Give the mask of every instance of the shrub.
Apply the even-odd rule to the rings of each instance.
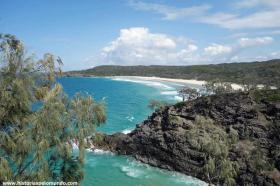
[[[198,150],[205,153],[205,158],[204,171],[203,173],[208,180],[209,184],[213,182],[218,183],[229,185],[234,185],[235,183],[234,178],[237,174],[238,169],[233,162],[229,159],[228,154],[229,154],[229,150],[234,142],[226,132],[221,128],[214,124],[214,123],[211,119],[200,116],[197,116],[195,120],[195,124],[193,128],[187,131],[187,139],[193,148],[199,149]]]

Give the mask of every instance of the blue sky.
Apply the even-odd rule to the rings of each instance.
[[[61,57],[64,62],[64,70],[85,69],[93,66],[106,64],[127,65],[148,65],[152,64],[163,65],[187,65],[231,62],[258,61],[276,58],[280,58],[280,47],[279,42],[280,36],[280,11],[280,0],[235,0],[231,1],[225,0],[129,0],[85,0],[81,1],[75,0],[0,0],[0,32],[13,34],[23,41],[30,53],[35,53],[39,59],[44,53],[49,52]]]

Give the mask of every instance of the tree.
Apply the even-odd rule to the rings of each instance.
[[[213,81],[209,81],[205,83],[207,84],[203,85],[205,90],[208,94],[216,94],[231,93],[235,91],[232,87],[231,83],[223,82],[220,81],[220,80],[217,80]]]
[[[70,100],[63,91],[62,86],[57,83],[55,79],[57,74],[61,72],[60,67],[62,63],[59,57],[57,60],[52,54],[46,54],[40,61],[34,61],[34,57],[27,55],[21,42],[15,37],[11,35],[0,35],[0,143],[0,182],[7,181],[69,181],[74,180],[78,182],[82,179],[83,175],[81,170],[83,162],[85,145],[84,138],[95,132],[95,127],[105,122],[104,107],[102,103],[97,103],[89,96],[83,96],[79,93]],[[72,148],[71,144],[73,140],[78,142],[79,148],[79,154],[75,156],[72,152]]]
[[[202,116],[196,116],[194,125],[191,129],[187,131],[186,136],[187,140],[192,148],[196,149],[205,154],[204,166],[202,172],[209,183],[221,183],[217,185],[235,185],[235,181],[234,178],[236,177],[238,168],[236,166],[235,162],[231,161],[229,157],[229,150],[235,141],[231,140],[231,136],[222,129],[215,124],[210,118],[206,118]]]
[[[178,91],[179,95],[183,98],[183,101],[188,100],[192,100],[197,98],[197,96],[198,98],[200,94],[199,93],[197,90],[197,89],[186,87],[182,88],[182,89]]]
[[[241,84],[244,91],[256,90],[258,85],[254,80],[255,79],[251,79],[253,78],[249,76],[251,75],[245,75],[242,80],[242,83]]]

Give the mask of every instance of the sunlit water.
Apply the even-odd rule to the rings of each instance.
[[[179,100],[176,90],[181,85],[156,82],[148,82],[144,81],[136,82],[130,81],[114,80],[106,78],[90,78],[68,77],[59,79],[59,82],[63,85],[64,89],[69,96],[73,96],[76,92],[83,92],[91,95],[97,100],[105,100],[107,105],[107,122],[96,130],[110,134],[116,132],[121,132],[126,133],[134,129],[136,124],[137,124],[144,120],[152,111],[147,107],[150,100],[154,99],[159,100],[163,100],[171,102],[175,102]],[[85,168],[85,177],[83,181],[83,186],[90,186],[92,185],[101,186],[182,186],[203,185],[203,182],[194,178],[180,174],[180,173],[163,170],[146,165],[136,161],[132,158],[127,156],[117,156],[109,152],[105,152],[97,150],[93,152],[89,150],[86,155]]]

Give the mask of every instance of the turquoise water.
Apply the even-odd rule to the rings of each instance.
[[[116,132],[128,132],[134,128],[136,124],[140,123],[142,121],[152,112],[147,106],[150,99],[165,100],[171,102],[175,102],[179,99],[176,94],[176,90],[180,85],[155,82],[147,82],[143,81],[139,82],[135,82],[118,80],[114,80],[106,78],[90,78],[68,77],[66,78],[62,78],[58,81],[62,84],[65,91],[69,96],[73,96],[77,92],[85,92],[91,95],[97,100],[105,100],[107,105],[107,115],[108,119],[106,123],[96,130],[110,134]],[[127,156],[117,156],[109,152],[99,151],[92,152],[88,151],[86,155],[85,168],[85,177],[83,183],[84,186],[90,186],[92,185],[101,186],[169,186],[202,185],[203,183],[196,179],[174,172],[163,170],[146,165],[136,161],[132,158]]]

